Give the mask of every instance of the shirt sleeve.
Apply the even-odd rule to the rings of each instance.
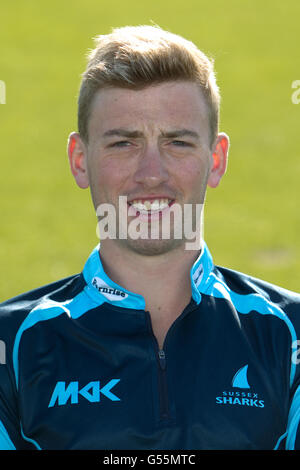
[[[295,392],[292,400],[289,412],[287,428],[286,443],[286,450],[300,450],[300,385],[299,385]]]
[[[21,422],[18,409],[18,396],[15,383],[15,379],[12,364],[12,345],[14,336],[10,334],[5,334],[5,327],[1,321],[0,334],[2,337],[0,345],[1,349],[0,360],[0,450],[21,450],[34,449],[31,443],[26,441],[22,435]]]
[[[0,366],[0,450],[16,450],[16,446],[18,441],[18,421],[16,411],[16,406],[14,405],[13,394],[9,378],[9,376],[6,364],[1,363]]]
[[[300,296],[296,295],[296,302],[287,308],[288,315],[293,324],[294,330],[294,335],[292,343],[291,356],[291,368],[294,369],[294,380],[291,388],[290,403],[287,426],[286,430],[285,449],[288,450],[300,450]]]
[[[0,420],[0,450],[16,450],[16,449],[8,434],[8,433],[2,422]]]

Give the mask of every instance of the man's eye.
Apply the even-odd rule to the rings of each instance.
[[[172,140],[172,144],[176,145],[177,146],[190,146],[190,143],[185,141],[178,140],[174,140],[173,142]]]
[[[131,142],[125,141],[118,141],[113,143],[109,146],[112,147],[124,147],[131,144],[129,143]]]

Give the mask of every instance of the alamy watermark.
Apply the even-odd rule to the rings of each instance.
[[[0,104],[6,104],[6,85],[4,81],[0,80]]]
[[[2,364],[6,364],[6,345],[4,341],[2,340],[0,340],[0,365]]]
[[[127,239],[136,240],[140,239],[145,240],[159,240],[176,239],[185,240],[185,250],[195,250],[199,249],[201,241],[201,227],[203,204],[185,204],[183,205],[176,203],[169,205],[164,205],[161,209],[156,205],[155,209],[151,207],[147,210],[145,205],[141,207],[128,204],[127,196],[119,196],[118,215],[116,210],[115,205],[107,203],[100,204],[97,209],[96,213],[98,220],[96,233],[100,240],[108,239]]]
[[[292,103],[295,104],[299,104],[300,102],[300,80],[296,80],[294,81],[293,81],[291,86],[292,86],[293,89],[296,89],[293,93],[291,97]]]
[[[293,350],[291,362],[295,365],[296,365],[300,364],[300,340],[295,340],[294,342],[293,340],[292,347]]]

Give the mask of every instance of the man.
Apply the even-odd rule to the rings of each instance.
[[[0,447],[7,449],[300,449],[300,377],[299,358],[300,296],[267,283],[232,270],[214,266],[202,233],[203,206],[207,186],[216,188],[226,170],[229,140],[218,128],[220,98],[211,61],[189,41],[154,26],[120,28],[98,39],[82,79],[78,107],[78,131],[69,136],[68,151],[71,170],[79,187],[89,188],[99,221],[100,243],[92,252],[81,273],[21,295],[2,304],[0,310],[1,336],[6,346],[6,364],[0,366]],[[109,208],[115,224],[113,228],[107,219]],[[107,220],[106,232],[101,223]]]

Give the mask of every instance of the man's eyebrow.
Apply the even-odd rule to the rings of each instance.
[[[174,130],[166,132],[162,132],[162,136],[168,138],[182,137],[187,136],[192,137],[197,139],[201,136],[198,133],[192,130],[188,129],[177,129],[179,130]]]
[[[135,138],[142,137],[143,135],[143,133],[139,131],[132,131],[122,128],[118,128],[116,129],[111,129],[103,133],[102,137],[118,136],[131,138]]]
[[[144,134],[140,131],[131,131],[127,129],[123,128],[118,128],[114,129],[111,129],[105,132],[102,136],[104,137],[119,136],[119,137],[136,138],[143,137]],[[178,129],[170,131],[163,131],[161,132],[161,136],[165,138],[172,138],[188,136],[191,137],[198,139],[200,137],[198,133],[192,130],[183,128],[184,129]]]

